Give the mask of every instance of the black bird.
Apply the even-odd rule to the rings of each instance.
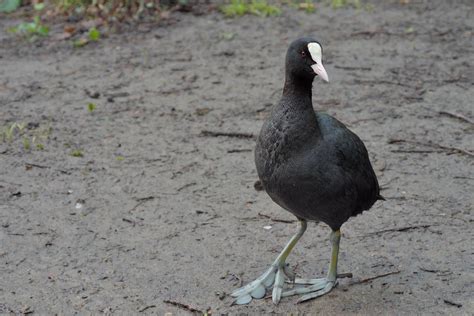
[[[292,238],[267,271],[254,281],[232,292],[236,304],[247,304],[254,298],[264,298],[267,288],[273,285],[272,299],[276,305],[282,297],[298,294],[304,294],[298,302],[321,296],[331,291],[336,286],[339,245],[341,236],[340,227],[351,217],[371,208],[376,201],[384,198],[380,195],[378,182],[370,162],[366,148],[360,138],[335,118],[323,113],[314,111],[312,101],[312,87],[313,79],[318,76],[328,83],[328,76],[322,62],[322,48],[319,42],[308,37],[298,39],[291,43],[286,56],[286,74],[282,97],[263,126],[257,141],[255,156],[257,171],[264,188],[273,201],[297,217],[301,225],[300,230]],[[324,222],[331,228],[332,255],[327,277],[319,279],[295,279],[285,262],[287,257],[306,229],[307,221]],[[296,284],[307,284],[307,287],[297,287],[284,291],[285,276]]]

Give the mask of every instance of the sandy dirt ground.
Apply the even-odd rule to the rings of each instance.
[[[322,5],[314,15],[288,8],[279,17],[226,19],[216,12],[208,15],[174,14],[175,24],[160,27],[143,25],[136,31],[116,34],[80,49],[51,39],[31,44],[13,39],[3,31],[0,36],[0,127],[20,124],[9,140],[0,143],[0,313],[71,314],[160,314],[185,315],[193,309],[218,315],[252,314],[403,315],[471,315],[474,310],[473,183],[473,109],[474,92],[473,57],[474,6],[472,1],[412,1],[404,6],[398,1],[375,2],[373,10],[335,9]],[[268,299],[254,301],[247,306],[232,306],[230,291],[262,274],[298,227],[293,217],[274,204],[266,194],[253,188],[257,178],[253,158],[254,138],[274,103],[278,101],[283,83],[284,56],[289,42],[301,35],[311,35],[322,41],[330,85],[316,80],[313,90],[314,108],[330,113],[348,125],[365,141],[387,201],[376,203],[373,208],[343,225],[339,272],[352,272],[353,278],[344,280],[327,296],[298,305],[295,297],[284,298],[277,307]],[[313,223],[288,260],[299,276],[314,277],[325,275],[329,260],[329,227]],[[1,19],[1,30],[16,21]],[[98,107],[91,113],[86,106],[92,101]],[[220,137],[205,131],[235,134]]]

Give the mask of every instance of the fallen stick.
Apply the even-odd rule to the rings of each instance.
[[[421,225],[407,226],[404,227],[387,229],[373,232],[371,232],[365,235],[361,236],[358,237],[363,238],[370,236],[377,235],[378,235],[390,232],[402,232],[416,229],[423,228],[428,228],[432,226],[431,224],[425,224]]]
[[[246,152],[250,152],[253,150],[251,149],[230,149],[232,150],[228,150],[227,153],[237,153]]]
[[[391,150],[391,152],[396,153],[420,153],[418,154],[427,153],[437,153],[444,152],[441,150]]]
[[[35,167],[41,169],[51,169],[59,172],[65,174],[71,174],[71,172],[69,171],[59,169],[55,169],[49,166],[47,166],[31,163],[26,163],[25,165],[26,169]]]
[[[438,112],[440,115],[444,115],[452,117],[460,120],[470,124],[474,125],[474,121],[460,114],[458,114],[446,111],[440,111]]]
[[[277,219],[265,214],[259,213],[258,212],[258,216],[269,219],[272,221],[276,222],[289,223],[293,223],[297,221],[295,220],[278,219]]]
[[[371,37],[377,34],[380,34],[385,32],[384,30],[380,29],[376,30],[370,30],[354,32],[350,34],[350,37],[357,36],[369,36]]]
[[[369,71],[373,69],[370,67],[357,67],[345,66],[335,65],[334,67],[338,69],[351,70],[360,70]]]
[[[352,285],[366,283],[373,280],[384,277],[391,275],[400,273],[402,271],[396,270],[398,271],[394,271],[371,277],[359,280],[349,284],[350,285]]]
[[[443,273],[452,272],[449,270],[445,270],[433,269],[425,268],[420,266],[419,269],[422,271],[432,273]]]
[[[152,200],[156,198],[153,196],[147,196],[149,197],[137,198],[136,199],[137,203],[138,202],[133,208],[128,211],[131,212],[133,211],[146,202]]]
[[[177,189],[178,192],[182,190],[184,190],[184,189],[197,184],[196,182],[192,182],[187,184],[186,184]]]
[[[225,136],[226,137],[231,137],[240,138],[251,139],[255,138],[255,135],[249,133],[231,132],[222,132],[214,131],[202,130],[201,133],[202,136],[215,137]]]
[[[150,306],[146,306],[139,310],[140,313],[146,311],[147,309],[154,308],[157,306],[155,305],[148,305]]]
[[[195,313],[204,314],[202,311],[195,308],[189,305],[174,301],[170,300],[165,300],[162,302],[167,303],[178,307],[189,311]]]
[[[354,80],[353,83],[356,84],[370,84],[377,85],[381,84],[392,85],[396,85],[409,88],[414,88],[414,86],[409,84],[402,83],[397,81],[379,80]]]
[[[471,152],[461,148],[445,146],[440,144],[429,142],[426,143],[422,142],[409,140],[401,139],[389,139],[388,144],[406,143],[423,146],[434,148],[442,149],[442,150],[450,152],[455,152],[461,154],[467,155],[471,157],[474,157],[474,153]]]
[[[460,308],[464,305],[457,303],[456,303],[452,301],[446,299],[442,300],[445,301],[443,302],[449,305],[454,306],[458,308]]]

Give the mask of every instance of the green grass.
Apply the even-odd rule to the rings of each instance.
[[[9,125],[5,126],[4,127],[0,129],[0,141],[5,142],[9,142],[10,144],[13,140],[15,135],[22,135],[23,131],[27,124],[23,123],[14,122]]]
[[[52,129],[49,124],[39,126],[35,128],[30,128],[26,123],[20,122],[14,122],[0,128],[0,143],[4,142],[10,144],[14,143],[14,141],[21,139],[22,143],[24,149],[29,151],[33,148],[40,150],[44,150],[45,148],[44,142],[47,141],[52,131]]]
[[[96,108],[96,104],[92,103],[89,103],[87,107],[88,110],[91,114]]]
[[[93,4],[93,2],[97,2],[98,1],[90,0],[53,0],[54,5],[62,10],[67,11],[72,9],[79,12],[83,10],[88,6]]]
[[[71,156],[76,157],[82,157],[84,156],[82,151],[79,149],[74,149],[76,150],[72,150],[70,154]]]
[[[357,10],[362,9],[367,10],[365,11],[371,12],[374,10],[374,6],[372,4],[368,3],[364,4],[362,0],[330,0],[329,2],[330,6],[334,9],[347,8],[351,7],[357,9]]]
[[[25,150],[30,150],[31,148],[31,143],[29,138],[25,136],[23,139],[23,146]]]
[[[228,17],[235,17],[242,16],[246,14],[250,14],[259,16],[263,17],[279,15],[281,14],[281,9],[275,6],[268,4],[266,0],[250,0],[252,1],[244,0],[232,0],[230,4],[220,7],[221,12]]]
[[[89,30],[88,34],[89,40],[92,41],[98,41],[100,38],[100,32],[94,27],[93,27]]]
[[[9,28],[8,31],[15,34],[26,37],[30,39],[36,38],[38,35],[43,37],[49,35],[49,27],[43,24],[42,24],[41,20],[39,16],[35,16],[32,22],[23,22],[14,27]]]
[[[9,13],[13,12],[21,5],[21,1],[19,0],[2,0],[4,1],[0,1],[0,12],[5,13]]]
[[[83,47],[91,42],[95,42],[100,40],[101,34],[95,27],[91,27],[93,28],[90,28],[87,34],[87,37],[81,37],[78,39],[73,41],[73,45],[76,49],[77,48]]]
[[[313,0],[306,0],[304,1],[299,3],[298,5],[298,9],[303,10],[307,13],[314,13],[316,10],[315,4],[314,4]]]

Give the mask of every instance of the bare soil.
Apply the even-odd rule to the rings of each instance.
[[[474,6],[472,1],[385,1],[373,3],[373,10],[335,9],[321,5],[313,15],[287,7],[280,17],[227,19],[216,13],[200,16],[174,13],[175,24],[163,26],[142,25],[133,32],[116,34],[76,50],[68,42],[49,39],[32,44],[0,34],[0,125],[3,129],[15,122],[27,124],[21,133],[15,131],[11,141],[0,142],[0,313],[71,314],[185,314],[195,310],[221,314],[321,314],[339,315],[422,314],[471,315],[474,309],[473,188],[473,109],[474,92],[473,57]],[[204,132],[257,134],[272,105],[278,100],[283,83],[284,57],[289,42],[301,35],[312,35],[321,41],[331,84],[315,81],[313,97],[315,108],[330,113],[346,124],[365,141],[387,200],[343,225],[339,272],[353,272],[353,279],[345,279],[327,296],[296,306],[296,297],[284,298],[277,307],[267,298],[245,306],[232,306],[228,292],[262,274],[297,228],[292,215],[281,210],[264,192],[253,189],[257,177],[253,160],[253,137],[218,136]],[[300,276],[315,277],[325,274],[329,260],[328,227],[312,224],[288,260]],[[0,26],[2,30],[18,21],[2,18]],[[86,109],[90,102],[98,106],[92,113]],[[71,156],[74,150],[82,152],[82,157]]]

